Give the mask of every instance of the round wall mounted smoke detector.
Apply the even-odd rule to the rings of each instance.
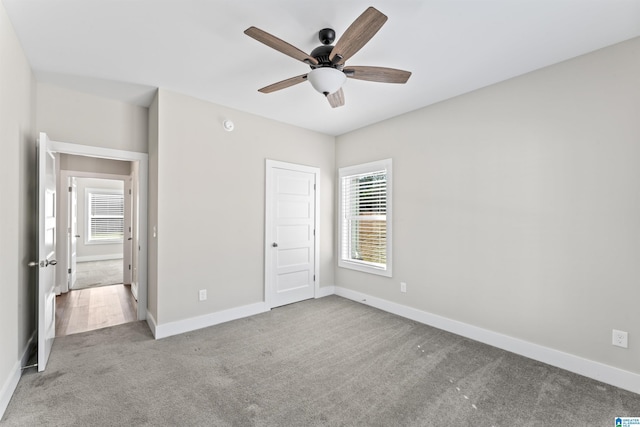
[[[224,120],[223,123],[223,127],[226,131],[230,132],[234,130],[234,123],[230,120]]]

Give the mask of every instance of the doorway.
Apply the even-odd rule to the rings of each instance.
[[[132,240],[133,230],[132,217],[133,213],[130,190],[131,175],[101,174],[64,169],[69,164],[77,166],[82,159],[62,155],[61,160],[60,183],[59,224],[62,235],[58,238],[63,268],[58,270],[59,294],[70,290],[121,283],[132,284]],[[100,163],[106,168],[115,163]],[[129,162],[125,162],[123,167],[130,168]]]
[[[67,188],[69,176],[108,178],[114,179],[114,174],[124,185],[125,199],[130,195],[125,210],[129,209],[131,213],[125,225],[124,246],[129,245],[128,254],[122,254],[124,265],[124,257],[128,257],[127,267],[128,279],[126,273],[120,283],[113,287],[105,286],[79,290],[75,297],[72,292],[66,292],[66,300],[60,299],[60,308],[82,305],[84,311],[103,312],[109,320],[92,320],[88,317],[79,323],[86,323],[88,328],[94,329],[112,325],[114,320],[113,310],[106,307],[120,307],[123,313],[121,322],[146,319],[147,295],[147,235],[146,228],[147,206],[147,186],[148,154],[50,141],[51,149],[62,159],[66,158],[73,166],[59,162],[61,166],[58,175],[58,187],[62,194],[69,194]],[[58,244],[65,256],[63,264],[66,268],[76,252],[71,249],[71,222],[67,222],[69,211],[59,217],[66,219],[61,231],[57,234]],[[70,275],[68,268],[60,269],[56,282],[60,295],[69,290]],[[115,161],[127,165],[127,171],[116,173],[111,169],[104,169],[104,163]],[[78,225],[72,236],[82,235],[83,225]],[[65,207],[70,211],[69,204],[60,200],[59,207]],[[114,304],[95,305],[111,299]],[[68,159],[76,159],[75,164]],[[136,298],[132,297],[135,290]],[[78,164],[85,165],[78,168]]]
[[[58,286],[56,301],[56,336],[62,336],[135,321],[137,317],[136,288],[132,288],[132,237],[133,233],[132,184],[133,178],[130,173],[126,175],[110,174],[71,170],[70,169],[98,169],[121,173],[131,171],[131,162],[91,158],[87,167],[87,158],[60,154],[60,178],[59,229],[64,235],[59,236]]]

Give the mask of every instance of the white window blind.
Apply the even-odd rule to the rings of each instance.
[[[341,224],[340,248],[341,254],[339,262],[340,266],[384,275],[391,276],[390,235],[390,188],[391,160],[340,169],[341,192],[340,196]]]
[[[94,192],[89,192],[88,197],[89,241],[92,242],[122,241],[124,234],[124,198],[122,193]]]

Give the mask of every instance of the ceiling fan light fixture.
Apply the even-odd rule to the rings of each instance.
[[[315,90],[325,95],[326,96],[334,93],[338,91],[344,83],[347,77],[343,72],[337,69],[329,67],[320,67],[312,70],[308,73],[307,78]]]

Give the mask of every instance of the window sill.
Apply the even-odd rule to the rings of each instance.
[[[392,277],[392,271],[390,266],[388,264],[386,269],[382,268],[378,268],[364,264],[342,260],[339,260],[338,267],[362,272],[381,276],[388,277]]]
[[[106,245],[123,244],[123,240],[122,239],[120,240],[100,240],[84,241],[85,245]]]

